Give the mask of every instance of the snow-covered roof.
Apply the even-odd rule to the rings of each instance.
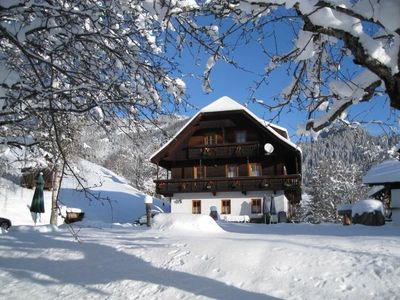
[[[391,159],[383,162],[377,165],[372,167],[366,174],[363,178],[363,184],[374,184],[394,182],[400,182],[400,160]]]
[[[253,113],[248,109],[234,100],[227,96],[223,96],[200,110],[199,113],[223,112],[228,111],[244,111],[250,115],[261,124],[266,127],[272,127],[273,130],[277,129],[283,131],[286,135],[286,137],[289,137],[287,129],[285,128],[264,120]]]
[[[337,206],[337,210],[338,212],[347,211],[351,211],[353,206],[353,204],[349,203],[341,203],[343,204],[338,204]]]
[[[243,110],[246,108],[234,100],[227,96],[223,96],[210,104],[206,106],[199,111],[200,113],[213,112],[233,111],[238,110]]]
[[[361,215],[364,213],[370,213],[376,211],[381,211],[383,215],[384,214],[384,210],[382,202],[378,200],[372,199],[364,199],[366,200],[361,200],[355,203],[352,208],[352,214],[353,218],[356,214]]]
[[[253,113],[245,107],[234,100],[227,96],[223,96],[203,108],[192,117],[172,138],[152,155],[151,154],[150,160],[152,159],[168,146],[171,142],[175,140],[197,116],[203,113],[210,113],[232,111],[243,111],[252,117],[252,118],[263,126],[279,139],[301,153],[301,149],[288,138],[283,137],[282,135],[277,132],[277,130],[284,131],[287,137],[289,137],[286,129],[277,125],[271,123],[260,118]]]
[[[383,185],[376,185],[374,186],[368,191],[367,196],[370,197],[371,197],[377,193],[383,190],[386,187]]]

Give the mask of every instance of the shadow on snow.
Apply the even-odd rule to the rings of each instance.
[[[311,224],[301,223],[297,224],[293,223],[266,224],[240,223],[229,223],[219,222],[219,225],[227,232],[248,234],[293,235],[327,236],[336,236],[340,237],[353,236],[380,237],[400,237],[400,232],[399,227],[394,226],[390,223],[383,226],[376,226],[354,225],[344,226],[340,224]]]
[[[0,245],[5,251],[8,247],[14,253],[18,251],[25,253],[52,248],[58,249],[67,256],[70,251],[78,251],[83,254],[83,258],[68,260],[52,260],[46,255],[30,257],[26,256],[3,258],[0,267],[9,274],[19,280],[25,280],[41,285],[47,285],[70,284],[82,287],[88,291],[96,293],[100,296],[106,296],[112,294],[93,286],[95,285],[107,285],[111,283],[126,280],[138,281],[174,288],[198,295],[220,299],[278,299],[264,294],[244,290],[217,280],[188,273],[156,267],[136,256],[106,245],[90,242],[88,238],[82,243],[57,239],[61,234],[68,238],[68,233],[42,234],[33,231],[25,232],[21,231],[9,234],[6,239],[0,240]],[[127,239],[123,245],[125,249],[133,248],[164,247],[158,239],[156,245],[151,239],[138,237],[133,239]],[[47,275],[50,279],[39,278],[35,273]],[[156,242],[156,237],[152,240]]]

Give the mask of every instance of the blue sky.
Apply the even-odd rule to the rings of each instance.
[[[242,104],[248,104],[248,108],[257,115],[287,128],[292,139],[296,141],[300,138],[296,134],[297,126],[306,120],[306,112],[286,109],[277,119],[274,111],[270,112],[260,105],[251,101],[251,93],[250,88],[254,87],[254,81],[260,78],[256,74],[262,74],[265,67],[268,63],[265,57],[260,50],[259,45],[255,39],[247,44],[243,42],[238,45],[232,55],[242,68],[243,67],[247,70],[241,70],[224,62],[217,62],[211,74],[211,84],[213,91],[207,94],[202,89],[201,76],[204,70],[208,56],[203,54],[193,57],[186,50],[180,60],[182,72],[186,74],[194,74],[193,76],[185,75],[183,78],[187,86],[187,92],[189,96],[189,102],[199,109],[223,96],[228,96]],[[389,120],[398,128],[399,124],[400,112],[390,109],[388,98],[384,96],[376,99],[369,103],[354,104],[348,111],[350,121],[356,116],[363,121],[377,120]],[[287,74],[285,69],[274,71],[268,79],[268,85],[264,85],[258,89],[254,96],[270,103],[272,98],[280,93],[291,81],[291,76]],[[290,40],[294,37],[286,26],[279,25],[278,47],[280,51],[290,49]],[[385,133],[379,125],[367,125],[366,128],[373,134]],[[191,109],[180,113],[190,116],[197,112],[197,109]],[[270,40],[263,44],[268,43],[272,44]]]

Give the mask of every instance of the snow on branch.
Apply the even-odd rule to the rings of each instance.
[[[277,103],[263,102],[269,109],[295,106],[308,112],[307,128],[317,131],[339,117],[349,107],[360,101],[372,101],[377,90],[384,91],[390,99],[391,106],[400,110],[400,3],[396,0],[343,1],[293,0],[240,0],[230,1],[160,0],[130,1],[120,0],[98,3],[94,1],[15,1],[2,2],[0,9],[1,54],[0,59],[0,131],[2,136],[14,135],[21,136],[36,132],[35,137],[53,136],[55,120],[59,129],[73,130],[65,124],[65,119],[76,123],[86,121],[102,122],[105,128],[110,122],[129,116],[135,124],[144,119],[151,119],[158,114],[162,114],[184,101],[186,87],[175,56],[182,50],[201,49],[208,57],[203,74],[203,90],[211,91],[210,77],[218,59],[242,69],[234,58],[234,54],[239,39],[249,40],[257,38],[265,55],[265,82],[272,71],[284,68],[292,77],[291,85],[279,94]],[[269,49],[262,44],[269,37],[279,38],[273,23],[287,25],[295,37],[290,49]],[[342,72],[343,65],[353,62],[356,72]],[[102,112],[101,119],[96,112]],[[232,42],[231,36],[238,39]]]
[[[293,75],[292,83],[281,92],[278,104],[265,104],[271,109],[295,104],[301,109],[306,108],[309,112],[309,121],[306,128],[317,131],[328,125],[335,119],[339,118],[346,109],[360,101],[371,101],[378,90],[383,88],[390,100],[390,104],[393,108],[400,109],[400,17],[400,2],[394,0],[384,1],[375,0],[367,1],[328,1],[307,0],[301,1],[265,0],[236,1],[231,11],[236,16],[241,14],[236,11],[241,10],[245,13],[261,8],[268,7],[268,12],[265,16],[266,21],[250,20],[256,28],[258,24],[266,24],[274,19],[275,15],[282,15],[286,9],[288,17],[293,13],[292,19],[293,25],[297,20],[298,28],[292,50],[287,53],[268,53],[270,62],[265,75],[269,76],[271,71],[285,65]],[[343,73],[341,69],[345,61],[349,64],[350,58],[360,71]],[[304,69],[298,64],[292,67],[294,62],[304,62]],[[292,25],[293,30],[297,27]]]

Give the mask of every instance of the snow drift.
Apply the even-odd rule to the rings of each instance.
[[[204,215],[180,214],[159,214],[155,216],[153,226],[154,229],[163,230],[161,231],[168,230],[189,231],[196,232],[219,233],[224,232],[224,231],[210,216]]]

